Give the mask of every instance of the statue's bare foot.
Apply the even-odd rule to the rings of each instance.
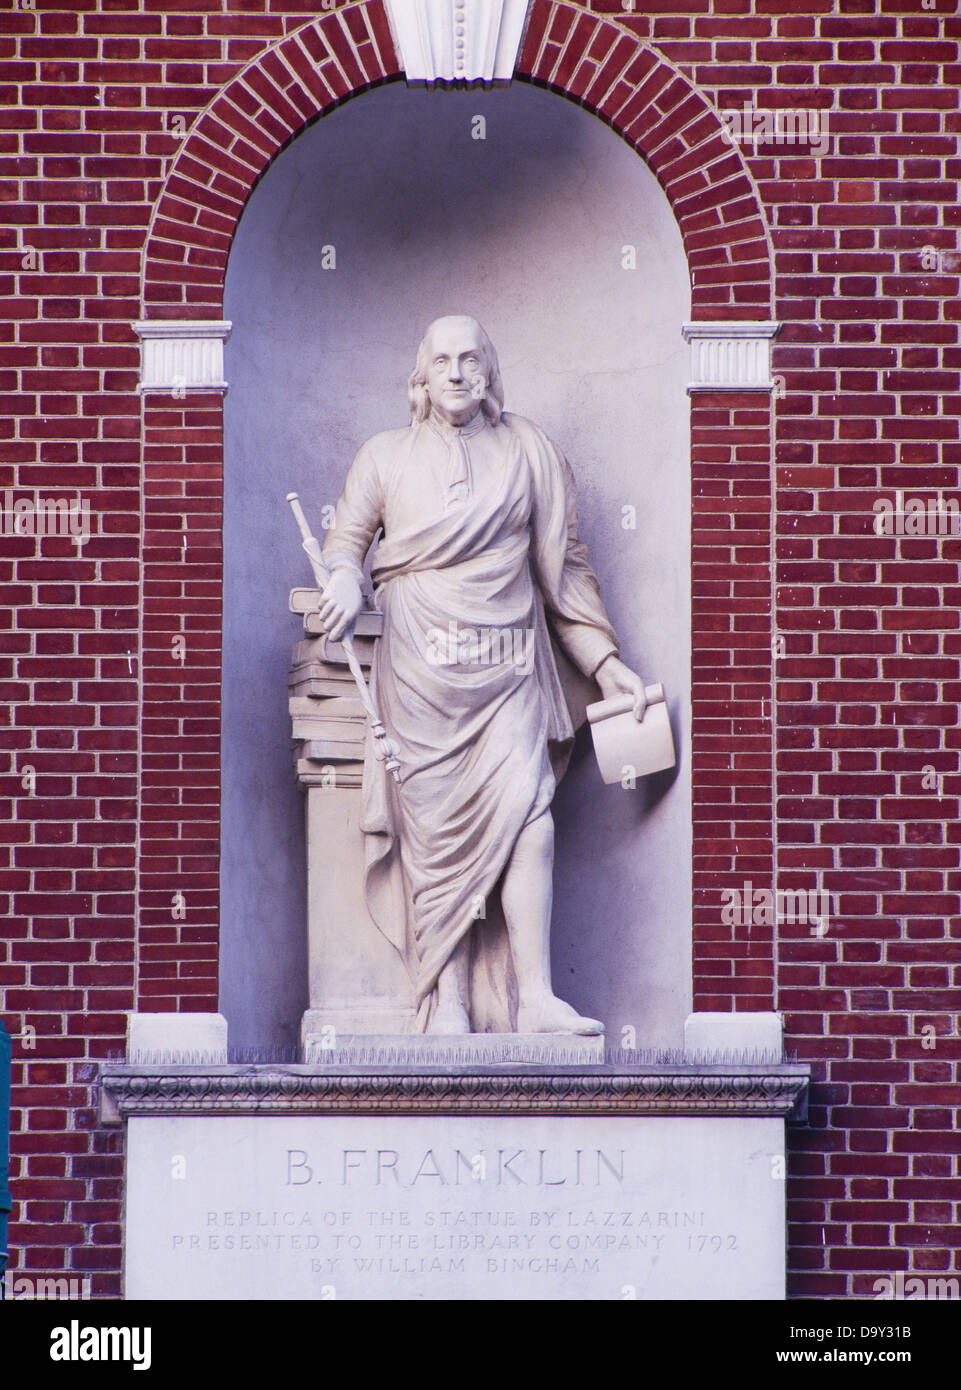
[[[596,1036],[603,1033],[605,1025],[600,1021],[579,1015],[570,1005],[553,995],[544,995],[532,1002],[518,1006],[517,1031],[521,1033],[561,1033],[585,1036]]]
[[[471,1030],[470,1020],[466,1010],[462,1005],[456,1002],[450,1002],[438,1007],[435,1011],[428,1025],[428,1033],[438,1035],[460,1035],[469,1034]]]

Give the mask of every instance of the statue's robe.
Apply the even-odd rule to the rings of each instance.
[[[585,678],[618,646],[583,544],[578,540],[573,477],[566,460],[537,426],[506,412],[495,426],[480,411],[466,427],[452,428],[437,417],[375,436],[362,447],[352,465],[323,552],[328,567],[349,566],[359,572],[379,526],[384,529],[370,568],[377,602],[385,617],[372,668],[372,687],[384,724],[399,748],[402,783],[397,788],[374,756],[370,736],[365,763],[362,828],[366,838],[366,897],[373,920],[405,958],[412,979],[420,1029],[428,1025],[436,979],[462,936],[476,926],[471,990],[474,1031],[512,1029],[505,977],[510,962],[494,892],[522,828],[547,811],[575,734],[551,635]]]

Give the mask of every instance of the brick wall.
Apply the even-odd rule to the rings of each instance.
[[[784,1010],[792,1048],[816,1068],[810,1128],[793,1130],[790,1187],[792,1293],[869,1293],[879,1272],[959,1270],[958,969],[959,539],[877,536],[872,503],[895,489],[958,496],[958,20],[952,0],[806,0],[561,4],[535,0],[518,73],[594,108],[640,150],[671,199],[691,265],[695,319],[777,319],[776,396],[702,393],[693,399],[695,1007]],[[15,1038],[14,1239],[28,1268],[93,1273],[95,1294],[118,1292],[121,1139],[96,1124],[96,1062],[123,1046],[124,1010],[216,1006],[221,439],[219,397],[138,397],[136,318],[218,317],[230,236],[256,177],[303,124],[339,100],[399,73],[380,0],[311,9],[281,0],[138,0],[15,8],[6,0],[0,24],[0,193],[4,201],[1,488],[83,493],[92,510],[91,538],[2,536],[4,801],[10,817],[1,885],[8,927],[0,965],[4,1017]],[[723,925],[720,889],[775,881],[828,891],[836,904],[829,929]],[[727,143],[717,109],[817,109],[829,113],[828,149]]]

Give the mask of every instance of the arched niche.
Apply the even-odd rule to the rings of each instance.
[[[233,242],[226,281],[225,316],[234,323],[226,359],[221,880],[221,1002],[235,1045],[293,1044],[306,999],[306,879],[302,801],[292,771],[285,673],[300,621],[287,612],[287,590],[310,579],[284,496],[296,487],[319,529],[323,507],[336,501],[353,453],[370,434],[407,423],[405,382],[422,329],[439,313],[470,311],[487,327],[499,350],[508,408],[537,421],[566,453],[578,481],[580,524],[627,662],[668,688],[679,768],[631,790],[602,786],[585,730],[554,802],[558,828],[553,947],[555,985],[576,1007],[604,1018],[613,1044],[631,1027],[638,1045],[677,1045],[691,1001],[690,645],[690,487],[687,352],[679,331],[690,315],[690,284],[681,240],[667,198],[637,154],[594,116],[551,93],[517,83],[497,92],[414,91],[390,85],[351,100],[305,129],[276,159],[251,194]]]

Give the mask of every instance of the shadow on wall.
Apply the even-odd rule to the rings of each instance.
[[[602,786],[585,731],[554,804],[558,825],[553,944],[556,986],[578,1009],[605,1019],[611,1034],[630,1024],[643,1044],[677,1046],[690,999],[690,508],[687,352],[679,334],[691,302],[685,257],[668,202],[642,161],[601,121],[552,93],[518,84],[492,92],[413,91],[396,84],[364,94],[316,122],[284,151],[253,192],[234,241],[227,277],[226,315],[235,325],[227,349],[225,521],[221,1002],[234,1046],[291,1045],[307,1002],[305,853],[302,799],[293,774],[285,676],[300,622],[287,612],[288,589],[311,581],[284,495],[296,488],[318,535],[357,448],[371,434],[407,423],[406,380],[425,325],[442,313],[472,312],[490,332],[500,355],[508,408],[538,422],[564,452],[578,480],[580,525],[626,660],[668,689],[679,760],[676,783],[630,791]]]

